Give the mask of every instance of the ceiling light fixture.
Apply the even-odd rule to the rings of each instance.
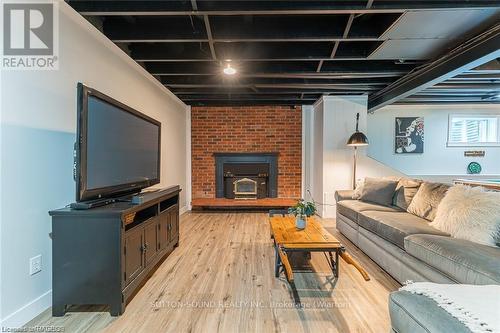
[[[226,65],[228,66],[223,69],[223,73],[227,75],[233,75],[237,73],[235,72],[237,72],[235,68],[231,67],[231,65],[229,64]]]

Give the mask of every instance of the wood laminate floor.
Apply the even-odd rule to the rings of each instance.
[[[112,317],[100,307],[75,307],[63,317],[52,318],[50,308],[25,326],[51,326],[64,327],[66,332],[262,332],[388,332],[390,328],[388,309],[388,294],[399,287],[398,283],[336,231],[333,220],[322,220],[323,224],[344,243],[349,253],[365,267],[372,280],[366,283],[356,270],[342,261],[338,281],[332,280],[331,272],[322,254],[314,253],[308,269],[295,274],[295,283],[302,306],[296,306],[289,286],[283,276],[279,279],[274,277],[274,256],[267,215],[263,213],[202,213],[186,213],[181,217],[180,234],[180,245],[162,264],[150,279],[132,300],[121,317]]]

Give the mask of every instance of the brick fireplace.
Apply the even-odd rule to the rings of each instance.
[[[252,180],[242,184],[241,188],[250,192],[252,181],[256,182],[257,197],[261,198],[265,193],[265,197],[292,198],[299,198],[301,194],[302,114],[300,107],[275,106],[253,106],[251,107],[192,107],[191,113],[192,149],[192,188],[193,198],[205,198],[228,197],[224,191],[236,181],[246,178]],[[217,156],[233,157],[232,162],[228,163],[225,178],[223,164],[217,163]],[[271,155],[276,161],[275,172],[268,160]],[[244,167],[240,174],[235,173],[235,166]],[[252,171],[251,166],[258,166]],[[234,160],[238,156],[244,158]],[[249,198],[255,194],[248,194]]]

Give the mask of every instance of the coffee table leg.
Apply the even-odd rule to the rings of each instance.
[[[279,274],[281,263],[280,257],[278,251],[277,245],[275,245],[275,277],[278,278],[279,276]]]
[[[339,277],[339,268],[340,264],[339,257],[339,250],[337,250],[336,252],[335,250],[336,256],[335,255],[336,259],[336,269],[335,276],[338,277]]]
[[[335,251],[335,261],[331,252],[328,252],[331,264],[333,275],[334,273],[334,277],[338,278],[339,274],[339,252],[337,251]]]

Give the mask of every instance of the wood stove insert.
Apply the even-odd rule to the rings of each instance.
[[[277,153],[215,153],[216,167],[216,198],[241,199],[252,199],[273,198],[277,197]]]

